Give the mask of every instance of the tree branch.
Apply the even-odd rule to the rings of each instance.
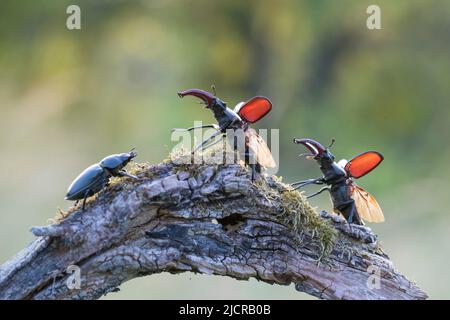
[[[271,284],[287,285],[294,283],[296,289],[322,299],[424,299],[428,297],[421,289],[395,270],[391,262],[378,245],[377,238],[368,227],[349,225],[342,217],[324,212],[317,214],[297,191],[292,191],[275,177],[263,177],[256,183],[251,183],[247,170],[239,165],[178,165],[171,161],[155,166],[138,165],[134,169],[140,180],[135,182],[127,178],[116,179],[107,189],[89,201],[85,213],[78,207],[71,208],[59,221],[47,226],[31,228],[38,238],[0,268],[0,299],[96,299],[116,289],[122,283],[133,278],[163,272],[178,273],[186,271],[226,276],[242,280],[252,277]],[[67,267],[77,265],[81,272],[81,289],[70,289],[66,283],[73,275],[67,273]],[[377,289],[377,273],[380,277]]]

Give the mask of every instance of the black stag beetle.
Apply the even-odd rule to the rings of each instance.
[[[83,203],[82,210],[84,211],[87,198],[97,193],[107,186],[111,177],[129,177],[135,179],[139,179],[136,176],[129,174],[123,169],[137,154],[133,148],[130,152],[118,154],[114,154],[106,157],[98,163],[92,165],[83,171],[71,184],[68,189],[65,200],[74,200],[78,201],[83,199]]]
[[[354,183],[353,179],[357,179],[367,174],[377,167],[384,159],[380,153],[373,151],[369,151],[357,156],[350,161],[342,160],[336,163],[334,155],[329,150],[334,143],[334,139],[329,147],[326,148],[317,141],[310,139],[294,139],[294,143],[304,145],[312,154],[302,154],[299,156],[305,156],[309,159],[313,159],[317,161],[324,176],[320,178],[301,181],[291,184],[297,189],[312,184],[321,185],[325,184],[328,185],[308,197],[309,198],[316,196],[326,190],[330,192],[333,205],[335,212],[344,216],[349,223],[354,223],[360,225],[364,224],[361,219],[371,222],[380,222],[384,221],[383,213],[375,198],[366,191]]]
[[[230,144],[235,152],[240,144],[235,140],[242,138],[245,150],[240,150],[240,156],[245,159],[245,163],[251,167],[252,171],[252,180],[255,180],[256,174],[261,172],[261,167],[271,168],[277,166],[268,147],[263,138],[253,129],[249,127],[249,124],[255,123],[269,113],[272,107],[271,102],[266,97],[257,96],[244,103],[244,102],[239,103],[233,110],[227,107],[226,103],[211,93],[198,89],[190,89],[178,93],[179,97],[192,96],[196,97],[202,100],[206,108],[212,110],[216,119],[219,124],[213,124],[194,127],[186,129],[174,129],[171,131],[190,131],[195,129],[212,128],[217,131],[193,149],[192,154],[200,149],[204,150],[222,141],[222,138],[227,137]],[[233,130],[233,135],[227,135],[227,130]],[[243,131],[243,136],[239,137],[238,131]],[[222,137],[218,141],[212,142],[218,136]]]

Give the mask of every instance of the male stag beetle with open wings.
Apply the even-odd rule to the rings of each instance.
[[[291,184],[297,189],[310,184],[327,185],[314,194],[307,197],[310,198],[317,195],[326,190],[330,192],[331,198],[333,203],[334,211],[343,215],[349,223],[363,225],[362,219],[371,222],[383,222],[384,218],[383,213],[375,198],[366,191],[357,185],[353,180],[361,178],[376,168],[384,159],[380,153],[373,151],[369,151],[357,156],[350,161],[342,160],[336,163],[334,155],[329,150],[335,141],[327,148],[316,141],[311,139],[294,139],[294,143],[303,145],[312,153],[305,156],[309,159],[313,159],[317,161],[324,176],[320,178],[301,181]]]
[[[190,131],[195,129],[208,128],[216,129],[217,131],[192,150],[193,153],[200,149],[205,149],[212,146],[221,141],[226,136],[233,150],[237,151],[239,142],[235,139],[243,139],[244,150],[239,150],[241,156],[246,164],[250,166],[252,171],[252,180],[255,180],[256,174],[261,172],[261,167],[274,168],[276,164],[270,151],[264,139],[253,129],[248,125],[258,121],[270,112],[272,105],[268,98],[257,96],[244,103],[244,102],[239,103],[233,110],[227,107],[226,103],[211,93],[198,89],[190,89],[177,94],[182,98],[186,96],[193,96],[199,98],[205,104],[207,108],[212,110],[216,119],[218,124],[205,125],[184,129],[172,129],[175,130],[185,130]],[[221,138],[219,141],[211,142],[219,136]],[[233,134],[228,134],[230,129]],[[242,132],[242,137],[237,133]]]

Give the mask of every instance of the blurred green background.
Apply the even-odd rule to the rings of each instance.
[[[333,136],[337,141],[333,151],[338,158],[348,158],[372,148],[385,154],[385,162],[375,171],[362,179],[359,184],[377,196],[386,216],[385,224],[371,225],[399,270],[418,283],[433,298],[450,298],[450,238],[449,191],[450,133],[450,2],[445,0],[349,1],[196,1],[192,0],[126,1],[30,1],[1,0],[0,8],[0,261],[4,262],[33,239],[29,231],[30,226],[46,224],[59,207],[64,209],[72,204],[63,200],[68,185],[84,168],[111,153],[124,152],[136,145],[140,161],[160,162],[174,145],[170,140],[170,128],[190,126],[196,120],[213,121],[212,114],[199,107],[193,100],[180,101],[175,92],[192,87],[207,89],[214,83],[220,96],[231,105],[256,95],[269,96],[275,108],[256,128],[280,128],[280,175],[288,182],[320,176],[317,164],[296,158],[302,149],[292,144],[292,137],[312,137],[327,145]],[[226,298],[309,299],[290,287],[272,286],[254,281],[246,282],[211,276],[162,274],[133,280],[123,285],[119,293],[111,294],[106,298]],[[70,3],[81,6],[82,30],[66,30],[66,8]],[[381,6],[382,30],[369,31],[366,27],[366,9],[371,3]],[[330,209],[329,197],[324,194],[310,202],[322,209]]]

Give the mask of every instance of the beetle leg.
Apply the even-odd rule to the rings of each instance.
[[[221,131],[217,131],[217,132],[213,134],[208,138],[206,139],[200,144],[196,147],[194,149],[191,153],[193,154],[198,150],[200,149],[212,140],[217,136],[223,133]]]
[[[137,180],[140,178],[136,177],[138,176],[132,175],[128,173],[124,170],[122,170],[118,172],[117,175],[119,177],[129,177],[133,179]]]
[[[82,210],[84,213],[85,209],[86,201],[88,197],[88,195],[90,191],[91,190],[86,190],[86,192],[85,192],[82,206]]]
[[[303,187],[307,185],[314,184],[320,185],[325,183],[323,179],[324,178],[319,178],[315,179],[310,179],[302,181],[301,181],[291,184],[293,186],[297,186],[293,188],[296,190]]]
[[[258,173],[261,173],[261,166],[258,164],[249,164],[249,165],[251,169],[251,179],[253,183],[256,179]]]
[[[309,179],[296,182],[290,184],[293,185],[303,184],[307,183],[310,184],[312,183],[321,184],[321,182],[323,182],[322,178],[319,178],[315,179]]]
[[[356,208],[355,202],[352,199],[352,201],[339,206],[336,209],[344,216],[348,223],[352,224],[351,223],[359,225],[364,225],[364,224],[360,218]]]
[[[330,188],[329,186],[325,186],[315,193],[312,194],[306,197],[308,199],[318,195],[324,191],[327,190],[328,190],[329,192]]]
[[[252,182],[255,181],[256,177],[256,165],[254,164],[250,164],[251,170],[251,178]]]
[[[225,133],[221,138],[222,139],[219,139],[216,141],[210,144],[203,147],[202,150],[206,150],[206,149],[211,147],[221,142],[223,142],[223,140],[221,140],[225,137]]]
[[[299,185],[295,187],[294,186],[292,190],[297,190],[304,186],[302,183],[301,185]]]
[[[210,124],[212,125],[208,125],[196,126],[185,129],[181,128],[176,128],[172,129],[172,132],[177,131],[191,131],[197,129],[209,128],[213,128],[217,130],[220,130],[220,127],[216,124]]]
[[[291,185],[295,185],[302,184],[312,179],[308,179],[308,180],[299,181],[297,182],[291,183]]]
[[[349,223],[353,223],[359,225],[364,225],[364,224],[360,218],[355,205],[353,202],[352,205],[350,207],[349,214],[347,218],[347,220]]]
[[[252,182],[255,181],[258,173],[261,173],[261,166],[257,161],[253,152],[247,148],[246,147],[246,151],[244,155],[244,163],[250,167],[251,171],[251,178]]]

